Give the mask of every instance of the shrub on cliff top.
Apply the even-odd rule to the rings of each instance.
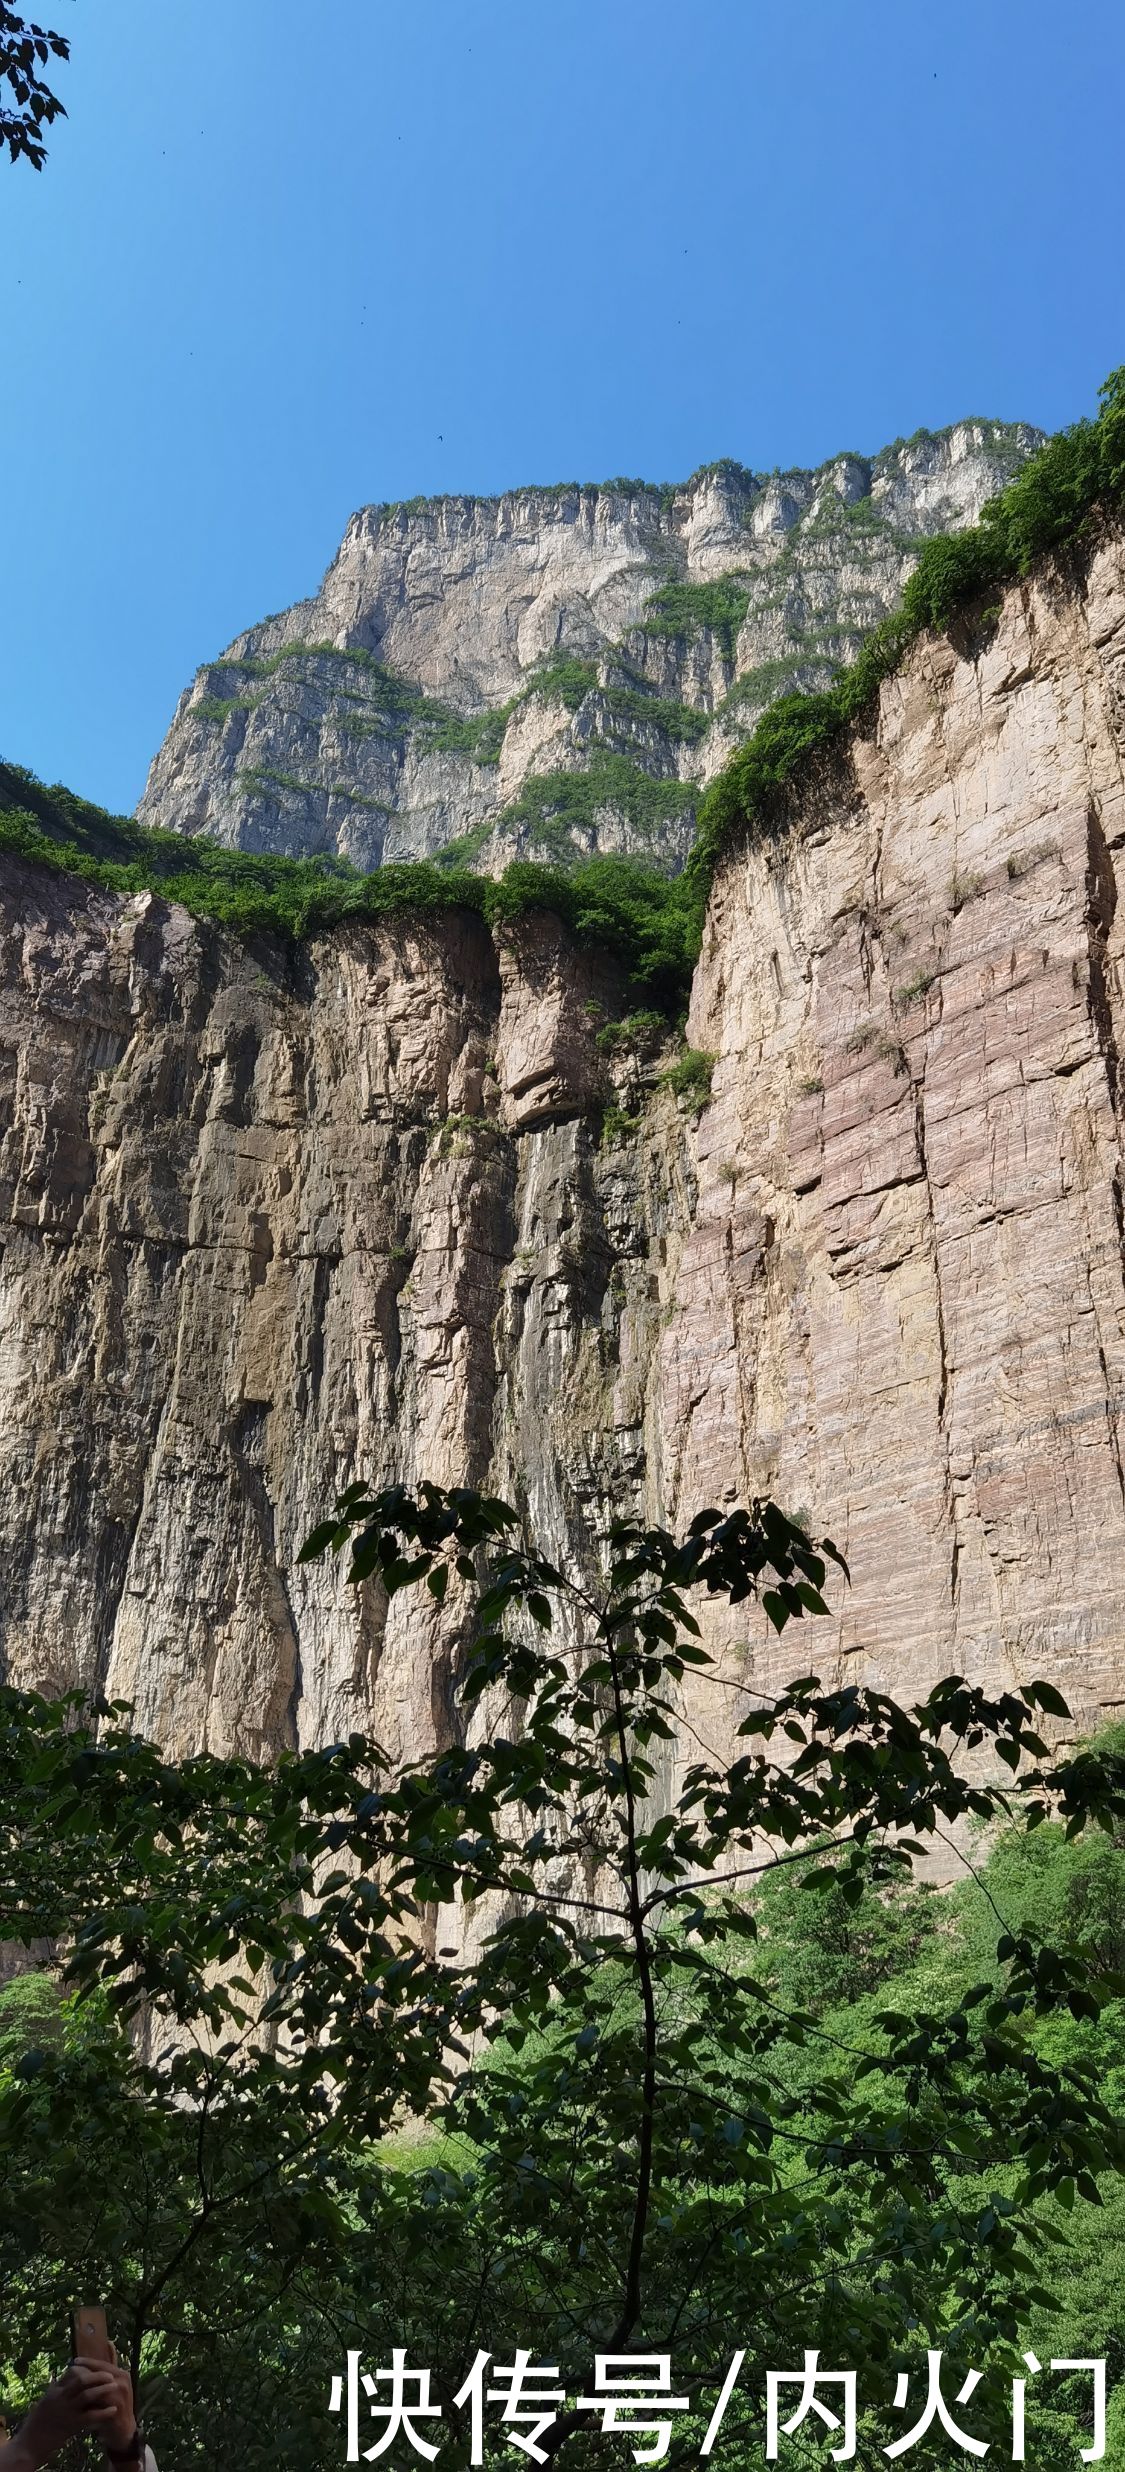
[[[239,934],[273,933],[294,941],[329,929],[345,920],[432,915],[457,909],[473,911],[501,932],[534,911],[557,914],[579,942],[597,945],[620,961],[635,994],[673,1014],[681,1007],[697,948],[697,904],[687,885],[635,860],[603,855],[568,869],[517,861],[499,881],[428,861],[389,863],[367,876],[331,853],[301,859],[228,850],[208,840],[145,827],[86,802],[60,786],[47,787],[21,767],[0,764],[0,849],[125,896],[149,889]]]
[[[791,694],[769,708],[746,744],[735,752],[700,802],[697,839],[686,871],[703,902],[722,846],[739,830],[768,831],[779,815],[779,792],[814,751],[838,740],[871,703],[880,683],[898,667],[912,642],[925,630],[943,630],[1029,570],[1036,558],[1080,537],[1096,506],[1118,503],[1125,492],[1125,366],[1112,373],[1100,390],[1101,411],[1095,421],[1082,420],[1048,440],[1008,486],[986,505],[976,528],[927,540],[904,590],[901,610],[872,630],[857,659],[826,689],[813,695]]]

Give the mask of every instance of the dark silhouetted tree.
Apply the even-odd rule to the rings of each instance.
[[[57,117],[66,117],[65,107],[41,74],[52,59],[69,59],[69,40],[57,32],[35,24],[0,0],[0,150],[6,144],[13,164],[22,158],[41,170],[47,152],[44,134]]]

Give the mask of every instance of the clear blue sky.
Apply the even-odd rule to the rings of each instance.
[[[1125,11],[1113,0],[948,0],[381,0],[27,0],[74,43],[46,170],[0,167],[0,273],[4,374],[0,750],[117,808],[132,806],[182,685],[237,629],[316,586],[352,509],[368,500],[614,473],[673,479],[724,453],[756,468],[811,462],[976,411],[1056,426],[1093,407],[1098,382],[1125,354]]]

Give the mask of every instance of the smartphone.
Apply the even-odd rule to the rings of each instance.
[[[84,2305],[71,2310],[71,2357],[77,2359],[109,2363],[113,2359],[104,2309],[97,2305]]]

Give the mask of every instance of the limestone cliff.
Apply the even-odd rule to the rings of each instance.
[[[714,884],[688,1037],[715,1057],[712,1100],[698,1114],[658,1081],[661,1059],[596,1044],[621,997],[611,970],[540,918],[496,946],[477,917],[351,927],[299,954],[240,945],[147,894],[126,901],[6,860],[0,912],[2,1635],[8,1673],[49,1684],[98,1678],[171,1743],[267,1747],[370,1721],[394,1753],[424,1747],[446,1724],[448,1652],[432,1605],[354,1601],[336,1569],[296,1565],[301,1537],[353,1475],[467,1478],[525,1498],[547,1547],[584,1542],[606,1505],[631,1501],[676,1522],[708,1500],[769,1488],[827,1525],[850,1556],[855,1582],[816,1661],[908,1692],[951,1667],[996,1680],[1052,1674],[1085,1720],[1125,1701],[1125,1342],[1119,1057],[1124,978],[1116,871],[1125,836],[1125,540],[1102,536],[1080,572],[1049,565],[1015,590],[981,641],[923,640],[881,694],[877,724],[795,797],[781,842],[731,851]],[[733,1675],[760,1681],[776,1651],[727,1630]]]
[[[140,819],[251,851],[340,854],[364,868],[449,847],[491,872],[519,853],[549,858],[618,848],[681,864],[691,838],[696,792],[780,691],[822,684],[898,599],[921,538],[971,523],[1040,438],[1027,426],[973,421],[889,447],[873,459],[843,454],[818,471],[756,476],[731,462],[704,469],[681,487],[656,489],[630,482],[366,508],[354,517],[317,596],[241,634],[187,689],[150,773]]]

